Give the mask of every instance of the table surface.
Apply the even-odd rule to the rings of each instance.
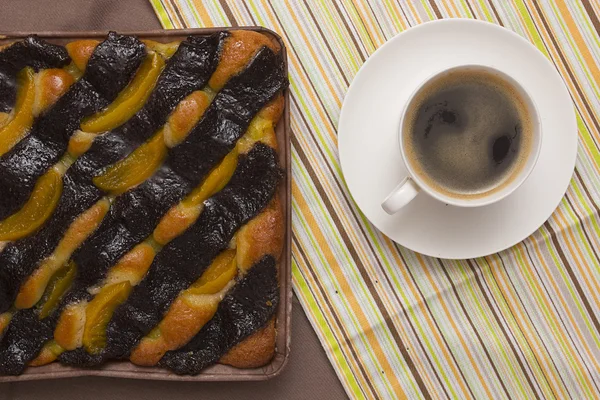
[[[448,398],[540,399],[551,398],[600,398],[600,136],[600,3],[596,0],[438,0],[406,1],[359,0],[348,1],[242,0],[150,0],[164,28],[201,27],[258,24],[279,32],[288,48],[292,137],[294,289],[348,395],[358,398]],[[401,33],[417,50],[398,54],[396,60],[377,71],[382,76],[402,73],[401,64],[412,63],[421,66],[413,75],[415,83],[431,72],[431,59],[441,56],[430,47],[451,37],[443,34],[422,35],[408,29],[428,21],[449,18],[473,18],[505,27],[532,43],[558,70],[569,92],[578,116],[579,145],[576,169],[566,194],[553,215],[532,236],[508,250],[487,257],[468,260],[445,260],[423,256],[393,242],[371,225],[353,201],[340,170],[337,130],[345,94],[364,63],[386,42]],[[374,142],[364,152],[380,153],[379,131],[365,126],[362,133]],[[390,112],[384,129],[395,129],[394,113],[402,107],[400,96],[388,103]],[[358,111],[368,120],[374,118],[375,102],[368,102]],[[388,83],[398,96],[412,88]],[[371,168],[365,157],[355,160],[363,169]],[[503,60],[502,65],[527,61],[514,57]],[[529,83],[543,84],[542,75],[533,75]],[[366,83],[378,96],[376,81]],[[537,207],[523,203],[517,207]]]
[[[284,398],[288,400],[296,399],[325,398],[331,399],[346,398],[346,394],[326,356],[298,301],[294,298],[292,325],[292,346],[290,360],[282,374],[273,380],[262,382],[216,383],[160,382],[102,378],[75,378],[63,380],[0,384],[0,400],[33,399],[39,398],[67,400],[71,398],[79,398],[84,392],[87,399],[162,399],[166,398],[177,399],[197,398],[201,392],[203,399],[221,399],[242,398],[247,399]],[[42,2],[35,0],[0,0],[0,31],[32,31],[56,30],[63,31],[90,30],[113,30],[122,31],[160,29],[160,25],[148,1],[144,0],[54,0],[51,7],[42,7]]]

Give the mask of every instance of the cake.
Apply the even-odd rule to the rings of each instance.
[[[189,37],[182,41],[161,43],[111,32],[104,40],[77,40],[62,46],[31,36],[0,49],[0,375],[19,375],[28,368],[56,362],[71,366],[96,367],[110,360],[128,360],[136,365],[165,368],[179,374],[195,374],[218,361],[241,369],[266,365],[275,353],[276,314],[279,298],[278,264],[285,236],[279,187],[282,176],[275,128],[284,110],[284,91],[288,84],[280,44],[267,35],[249,30],[236,30]]]

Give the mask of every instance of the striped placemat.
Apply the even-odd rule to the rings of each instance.
[[[293,143],[293,277],[295,290],[349,395],[358,398],[572,398],[600,398],[600,99],[600,3],[595,0],[576,1],[556,0],[438,0],[420,1],[348,0],[262,1],[150,0],[165,28],[252,25],[267,26],[282,35],[289,49]],[[525,242],[499,254],[474,260],[444,261],[419,255],[394,244],[372,227],[352,202],[343,182],[337,152],[336,128],[344,94],[359,68],[372,52],[400,31],[428,20],[455,17],[477,18],[503,25],[531,41],[552,61],[565,80],[577,110],[580,144],[576,170],[566,197],[549,221]],[[295,343],[295,351],[301,351],[302,343]]]

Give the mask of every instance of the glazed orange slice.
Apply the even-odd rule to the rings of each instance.
[[[112,165],[102,174],[93,179],[94,184],[99,188],[109,193],[118,194],[122,193],[144,181],[152,175],[161,164],[167,154],[167,148],[164,143],[162,130],[147,142],[137,148],[126,158]]]
[[[53,168],[39,178],[35,185],[31,196],[25,205],[19,211],[0,222],[0,241],[10,241],[19,239],[30,235],[43,225],[43,224],[53,212],[60,198],[62,190],[62,178],[60,173]]]
[[[46,290],[46,296],[43,297],[41,301],[42,306],[39,314],[39,318],[42,319],[46,318],[56,307],[64,294],[70,287],[75,277],[77,269],[75,263],[72,261],[57,271],[55,275],[51,279]]]
[[[132,289],[132,287],[128,280],[108,286],[102,289],[87,306],[86,311],[86,319],[83,336],[83,345],[87,352],[91,354],[98,354],[106,345],[106,328],[116,308],[127,299]]]
[[[123,124],[128,120],[142,108],[155,85],[165,65],[164,58],[154,51],[146,57],[132,81],[124,90],[120,92],[115,101],[102,111],[89,117],[85,118],[81,125],[81,130],[92,133],[98,133],[111,130]]]
[[[27,67],[18,74],[18,84],[19,88],[17,92],[17,98],[14,113],[14,117],[10,120],[0,130],[0,155],[4,155],[8,151],[26,135],[33,122],[33,109],[35,101],[35,95],[34,72],[32,68]]]
[[[227,250],[216,257],[212,264],[192,286],[184,292],[187,295],[215,294],[219,292],[237,275],[236,250]]]

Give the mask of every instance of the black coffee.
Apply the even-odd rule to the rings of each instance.
[[[431,186],[449,195],[458,196],[483,196],[502,187],[518,174],[531,148],[532,125],[523,98],[506,81],[491,72],[476,70],[461,69],[460,71],[452,71],[429,82],[414,99],[403,126],[403,145],[416,173]]]

